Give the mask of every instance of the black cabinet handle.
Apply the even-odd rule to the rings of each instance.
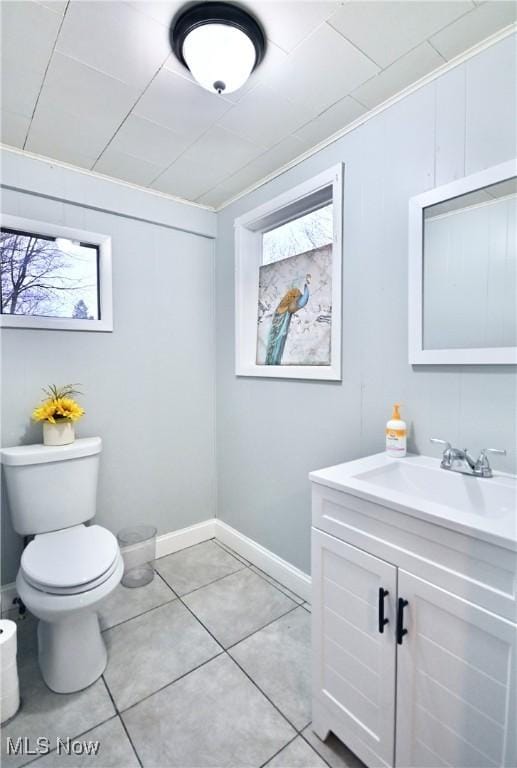
[[[403,626],[404,622],[403,613],[404,615],[404,608],[408,605],[408,601],[400,597],[398,600],[397,627],[396,635],[397,637],[397,643],[402,645],[404,635],[408,634],[408,630]]]
[[[380,634],[384,633],[384,626],[389,623],[388,619],[384,617],[384,598],[389,595],[389,591],[384,589],[381,587],[379,588],[378,603],[378,630]]]

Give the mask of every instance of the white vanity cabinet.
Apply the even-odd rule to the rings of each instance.
[[[313,667],[313,729],[323,740],[332,731],[369,766],[403,766],[407,768],[492,768],[511,768],[517,765],[517,668],[517,551],[422,519],[339,487],[334,481],[327,485],[324,471],[310,475],[313,482],[312,574]]]

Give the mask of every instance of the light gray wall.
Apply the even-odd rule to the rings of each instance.
[[[2,329],[2,446],[41,441],[41,426],[30,424],[30,412],[41,396],[41,387],[49,383],[80,382],[86,415],[77,426],[77,436],[101,435],[104,441],[96,521],[113,531],[135,523],[154,523],[162,534],[215,516],[214,353],[214,239],[34,195],[3,190],[2,210],[7,213],[108,234],[112,236],[114,333]],[[15,580],[22,541],[12,532],[7,507],[3,506],[2,584]],[[145,216],[153,216],[152,199]]]
[[[408,200],[411,196],[516,156],[515,120],[516,114],[515,37],[505,40],[410,95],[286,173],[228,207],[219,216],[216,267],[217,325],[217,395],[218,517],[305,571],[310,571],[310,492],[307,474],[310,470],[384,450],[384,427],[393,401],[403,401],[403,412],[411,426],[410,450],[438,455],[428,442],[432,434],[477,451],[484,446],[507,448],[508,458],[493,461],[499,469],[516,470],[516,370],[509,367],[410,367],[407,361],[407,256]],[[297,382],[234,377],[234,263],[233,220],[239,215],[340,161],[345,164],[343,285],[343,381],[339,383]]]

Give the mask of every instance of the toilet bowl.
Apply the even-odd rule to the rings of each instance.
[[[103,444],[99,437],[77,439],[74,443],[63,446],[28,445],[1,449],[0,456],[5,475],[8,500],[14,529],[22,536],[34,535],[33,539],[23,551],[16,583],[18,594],[28,610],[38,618],[38,657],[43,678],[51,689],[61,694],[80,690],[91,684],[102,674],[107,662],[107,652],[101,635],[97,611],[100,604],[118,585],[123,573],[123,563],[117,541],[111,532],[98,525],[84,525],[95,516],[99,458]]]
[[[97,611],[100,604],[119,584],[123,571],[123,562],[116,539],[110,532],[98,525],[87,526],[79,525],[67,529],[38,535],[24,550],[16,582],[18,594],[30,612],[38,618],[38,658],[43,679],[50,689],[59,693],[68,693],[80,690],[93,683],[104,671],[107,661],[107,652],[101,635]]]

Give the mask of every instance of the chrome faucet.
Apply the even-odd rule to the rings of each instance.
[[[441,468],[473,476],[487,478],[492,477],[493,473],[488,458],[488,453],[506,455],[506,450],[487,448],[482,449],[478,459],[474,460],[467,449],[461,449],[453,448],[449,442],[438,438],[431,438],[430,442],[444,446],[441,463],[440,464]]]

